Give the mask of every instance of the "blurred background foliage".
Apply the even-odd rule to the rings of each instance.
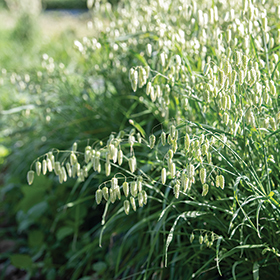
[[[0,30],[0,86],[0,166],[0,279],[113,279],[115,272],[116,261],[125,273],[134,273],[127,265],[131,260],[130,255],[135,256],[142,244],[138,237],[142,230],[129,240],[123,250],[126,257],[120,262],[119,249],[122,243],[122,237],[133,225],[137,215],[132,213],[129,217],[120,216],[123,220],[120,227],[108,226],[103,237],[104,248],[99,248],[100,225],[104,207],[96,207],[94,197],[95,189],[89,186],[97,186],[101,180],[94,173],[85,184],[71,180],[61,186],[54,177],[39,177],[31,188],[27,185],[26,174],[34,160],[54,147],[58,149],[71,149],[72,143],[77,139],[79,147],[84,147],[90,142],[108,137],[112,131],[119,131],[127,126],[130,114],[143,110],[143,106],[132,93],[126,73],[114,72],[110,65],[98,75],[96,70],[92,71],[92,64],[108,64],[109,48],[107,53],[98,53],[86,62],[74,46],[75,39],[83,40],[84,35],[94,36],[96,31],[87,28],[87,21],[92,18],[88,13],[83,14],[70,11],[70,15],[60,12],[50,13],[47,9],[85,9],[86,1],[42,1],[42,8],[47,10],[39,15],[33,15],[25,11],[18,14],[8,10],[6,3],[2,0],[0,4],[1,9]],[[155,120],[150,116],[145,119],[144,123],[150,130]],[[118,212],[118,206],[110,208],[110,213]],[[108,41],[104,34],[104,44]],[[76,201],[76,205],[72,205],[71,201]]]

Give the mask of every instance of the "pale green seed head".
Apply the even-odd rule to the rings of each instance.
[[[27,181],[30,186],[33,182],[34,178],[34,176],[35,172],[33,170],[29,170],[31,171],[28,171],[27,176]]]
[[[97,205],[98,204],[100,204],[102,200],[103,194],[102,190],[98,189],[96,192],[95,197]]]

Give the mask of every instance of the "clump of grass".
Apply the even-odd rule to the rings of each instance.
[[[115,227],[118,233],[124,232],[118,225],[121,219],[127,231],[119,248],[119,254],[114,265],[116,277],[137,277],[169,279],[191,278],[214,279],[220,274],[227,278],[240,279],[252,274],[255,279],[264,275],[279,275],[278,266],[279,198],[279,148],[276,144],[278,139],[280,117],[278,103],[279,87],[279,58],[280,30],[278,25],[279,13],[274,4],[269,1],[263,5],[257,1],[244,1],[242,5],[238,3],[230,11],[228,4],[219,2],[215,5],[206,1],[187,3],[183,1],[159,1],[150,3],[145,1],[121,1],[113,11],[110,4],[97,1],[93,12],[108,16],[110,20],[106,33],[102,33],[102,22],[96,17],[96,29],[100,28],[100,35],[93,39],[86,38],[74,44],[91,67],[90,72],[104,79],[107,89],[116,92],[112,97],[123,96],[126,104],[132,104],[127,113],[122,112],[130,122],[120,124],[120,132],[112,132],[107,140],[98,141],[88,140],[86,145],[66,150],[51,150],[34,161],[28,174],[28,181],[32,184],[34,172],[52,173],[61,184],[69,178],[76,178],[84,190],[90,188],[96,195],[87,197],[94,203],[105,205],[99,242],[101,247],[103,233]],[[79,195],[76,199],[64,206],[78,205],[83,201]],[[137,244],[133,253],[128,251],[130,238]],[[90,185],[92,177],[100,182]],[[85,253],[81,250],[77,260]]]

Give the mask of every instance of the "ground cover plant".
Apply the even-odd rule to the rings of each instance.
[[[31,276],[43,264],[48,266],[57,277],[76,279],[108,278],[123,279],[279,279],[279,213],[280,209],[279,180],[279,85],[280,1],[179,1],[121,1],[113,7],[109,2],[87,1],[94,20],[88,24],[98,33],[94,38],[85,37],[74,42],[75,49],[83,56],[82,83],[64,73],[60,81],[71,80],[69,109],[84,114],[89,113],[73,133],[72,126],[61,134],[62,141],[34,159],[27,174],[28,190],[37,191],[46,179],[47,192],[55,194],[44,204],[43,200],[21,212],[19,220],[25,221],[32,218],[32,212],[40,210],[35,219],[24,227],[20,222],[22,232],[27,232],[34,225],[47,235],[50,220],[42,226],[37,219],[46,213],[56,221],[51,224],[52,249],[43,248],[40,252],[29,250],[27,254],[39,256],[29,268]],[[68,110],[62,106],[68,99],[59,97],[64,83],[50,84],[46,80],[37,82],[50,90],[57,89],[57,101],[63,114]],[[67,249],[59,268],[52,260],[61,247]],[[46,69],[52,63],[46,55]]]

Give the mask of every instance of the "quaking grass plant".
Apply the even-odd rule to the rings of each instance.
[[[122,227],[128,229],[121,242],[114,267],[116,279],[217,279],[217,275],[230,279],[261,279],[266,276],[276,280],[279,276],[279,215],[280,211],[279,178],[279,83],[280,1],[212,1],[143,1],[120,1],[114,10],[109,3],[96,1],[93,11],[96,29],[100,28],[99,37],[92,39],[86,38],[81,42],[76,41],[75,45],[88,62],[102,53],[108,60],[104,63],[95,65],[93,71],[114,85],[119,95],[129,95],[146,109],[129,115],[130,127],[122,127],[119,133],[112,132],[107,141],[89,141],[84,149],[80,149],[75,141],[71,150],[62,151],[54,149],[36,159],[27,175],[28,183],[32,184],[36,175],[54,173],[61,184],[74,177],[86,188],[92,188],[95,194],[95,203],[92,196],[88,197],[93,203],[106,205],[101,220],[100,247],[103,233],[111,229],[122,233]],[[151,130],[143,119],[152,115],[155,121]],[[84,201],[78,199],[64,206],[73,208]],[[88,252],[82,250],[71,258],[80,259]],[[97,14],[107,16],[106,28]],[[91,184],[92,177],[100,181],[100,185]],[[127,218],[133,214],[133,222]],[[93,251],[95,245],[86,248]]]

